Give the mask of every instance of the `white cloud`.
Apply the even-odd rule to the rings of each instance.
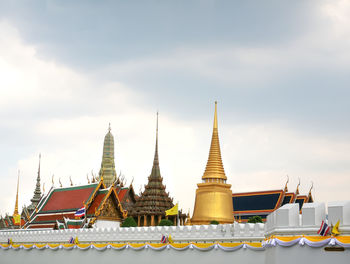
[[[75,184],[86,182],[86,174],[93,170],[97,173],[100,165],[104,135],[110,121],[115,138],[116,168],[124,173],[130,183],[133,176],[136,189],[146,183],[153,162],[155,133],[155,107],[148,105],[141,96],[122,83],[102,80],[88,74],[77,72],[67,66],[39,59],[35,48],[22,43],[16,29],[3,21],[0,25],[0,71],[3,76],[0,80],[0,109],[4,117],[1,127],[8,129],[10,134],[16,129],[16,137],[30,137],[25,144],[27,151],[18,152],[16,165],[2,168],[2,180],[0,204],[0,213],[12,212],[14,203],[17,168],[21,169],[20,205],[28,204],[34,190],[37,166],[38,153],[42,152],[42,178],[48,190],[51,185],[51,175],[55,174],[56,184],[59,177],[68,186],[70,174]],[[291,176],[290,189],[295,188],[298,177],[302,178],[302,191],[307,192],[312,180],[316,184],[316,200],[346,199],[349,185],[349,143],[316,135],[311,137],[277,122],[258,124],[228,124],[220,118],[220,136],[225,169],[234,192],[283,188],[287,173]],[[146,68],[175,68],[225,81],[235,79],[267,80],[274,77],[282,66],[297,67],[300,62],[294,56],[303,56],[301,44],[290,49],[270,50],[262,49],[230,48],[222,51],[184,50],[168,57],[127,63],[108,70],[136,76]],[[208,122],[179,120],[162,113],[160,108],[160,167],[167,189],[184,210],[193,207],[195,190],[204,170],[209,149],[213,109],[208,109]],[[11,153],[13,145],[3,150],[3,153]],[[232,62],[225,65],[220,64],[223,58]],[[229,74],[232,69],[236,71],[235,75]],[[100,69],[104,75],[107,69]],[[15,114],[19,108],[23,111]]]

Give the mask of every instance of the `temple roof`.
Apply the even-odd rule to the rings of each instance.
[[[283,201],[281,206],[282,206],[289,203],[294,203],[296,198],[296,193],[292,192],[289,192],[285,193]]]
[[[86,185],[66,187],[64,188],[52,188],[44,199],[38,204],[38,211],[33,213],[30,222],[27,223],[26,227],[31,228],[53,228],[57,222],[62,222],[65,218],[70,219],[74,219],[74,215],[77,210],[84,206],[87,210],[87,217],[97,217],[100,213],[109,197],[112,196],[117,206],[117,211],[121,213],[122,218],[126,218],[126,213],[123,209],[118,196],[113,185],[108,188],[107,189],[102,180],[101,182]]]
[[[279,208],[282,202],[284,195],[284,189],[280,190],[276,190],[264,191],[241,193],[232,193],[234,215],[246,214],[255,215],[263,214],[267,214]]]
[[[97,187],[98,183],[92,184],[79,186],[75,186],[63,188],[53,188],[47,196],[45,200],[40,206],[39,213],[51,212],[64,211],[69,211],[76,210],[82,207],[84,203],[88,201]]]
[[[165,210],[166,210],[174,206],[172,200],[166,192],[165,187],[162,182],[163,180],[160,173],[158,151],[158,112],[157,115],[156,139],[154,160],[152,170],[150,175],[148,178],[148,182],[144,190],[139,198],[131,210],[130,215],[134,216],[141,215],[165,215]]]

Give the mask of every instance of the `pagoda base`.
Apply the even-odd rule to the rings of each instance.
[[[196,195],[194,211],[193,216],[191,220],[191,225],[197,225],[210,224],[210,222],[214,220],[219,222],[221,224],[228,224],[234,222],[233,212],[232,197],[231,184],[209,182],[197,184],[198,188],[196,191]]]

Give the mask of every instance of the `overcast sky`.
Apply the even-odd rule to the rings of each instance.
[[[17,170],[21,170],[19,206],[28,205],[33,195],[38,164],[38,155],[42,154],[42,181],[47,192],[51,186],[51,178],[53,174],[57,186],[59,177],[64,185],[69,185],[70,175],[75,184],[87,183],[86,176],[99,171],[102,155],[103,140],[110,121],[115,141],[115,162],[118,173],[122,171],[129,184],[133,179],[136,192],[146,183],[151,170],[154,152],[156,113],[159,109],[159,150],[161,171],[167,190],[186,212],[193,209],[196,186],[201,181],[208,155],[212,129],[214,101],[218,100],[219,130],[224,167],[233,192],[279,189],[283,188],[289,174],[290,180],[288,187],[294,191],[300,177],[302,193],[307,193],[313,181],[315,201],[349,200],[350,177],[350,2],[345,0],[312,1],[119,1],[28,1],[0,0],[0,180],[0,214],[14,212]]]

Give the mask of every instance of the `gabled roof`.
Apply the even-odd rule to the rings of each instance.
[[[129,190],[128,188],[123,188],[119,190],[118,195],[120,200],[123,200],[125,196]]]
[[[299,204],[299,208],[300,212],[300,214],[304,203],[307,203],[308,201],[308,196],[306,195],[298,195],[295,201],[295,203],[298,203]]]
[[[232,193],[233,207],[234,215],[243,215],[247,214],[252,215],[267,214],[279,208],[283,200],[284,196],[284,190],[282,189],[280,190],[260,191],[256,192],[236,193]]]
[[[93,183],[95,184],[90,184],[86,185],[69,187],[63,188],[53,188],[38,209],[38,213],[62,212],[76,210],[82,207],[92,196],[98,185],[98,183]]]
[[[56,220],[63,221],[63,217],[70,218],[74,218],[74,213],[79,209],[84,206],[87,208],[92,202],[99,189],[105,188],[103,181],[98,182],[100,183],[95,183],[86,185],[76,186],[61,188],[51,188],[49,192],[39,203],[37,210],[32,213],[30,221],[26,223],[25,227],[30,228],[52,228],[56,224]]]
[[[105,197],[108,192],[108,189],[101,189],[100,191],[99,189],[93,201],[89,207],[87,211],[87,215],[89,216],[91,215],[95,215],[95,213],[97,209]]]
[[[285,193],[283,201],[281,205],[282,206],[289,203],[294,203],[297,195],[295,194],[297,193],[292,192],[288,192],[286,193]]]
[[[95,216],[99,216],[104,208],[109,197],[113,197],[113,198],[117,203],[117,209],[121,215],[122,218],[126,218],[127,216],[127,211],[124,211],[121,203],[115,188],[113,183],[108,190],[108,191],[104,196],[102,199],[102,200],[95,210]]]

